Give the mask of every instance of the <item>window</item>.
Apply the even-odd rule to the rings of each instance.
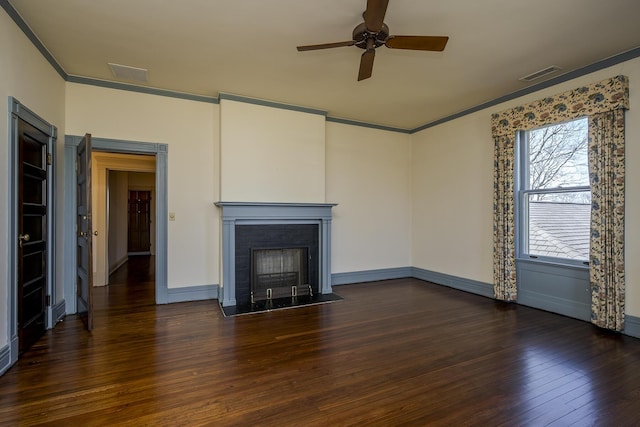
[[[591,193],[589,181],[587,152],[588,146],[588,118],[580,119],[521,132],[519,142],[519,189],[518,194],[519,216],[519,252],[522,257],[546,259],[552,261],[560,261],[572,264],[586,264],[589,258]]]

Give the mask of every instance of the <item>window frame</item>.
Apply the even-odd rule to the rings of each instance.
[[[515,142],[515,161],[514,182],[515,190],[514,194],[515,238],[516,260],[584,268],[589,269],[589,260],[581,260],[543,255],[530,254],[528,250],[529,234],[529,208],[528,199],[531,194],[553,194],[583,192],[587,191],[591,192],[591,186],[558,187],[554,188],[534,189],[528,188],[530,170],[529,165],[529,132],[544,128],[582,119],[585,117],[578,117],[570,120],[557,122],[525,130],[519,130],[516,135]]]

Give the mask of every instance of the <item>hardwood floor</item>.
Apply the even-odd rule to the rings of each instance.
[[[215,300],[157,306],[153,305],[153,268],[142,259],[135,259],[117,273],[115,283],[98,292],[94,332],[84,333],[81,322],[72,315],[48,333],[0,379],[0,425],[131,425],[136,426],[221,425],[336,426],[349,425],[477,425],[481,426],[568,425],[628,426],[640,425],[640,340],[601,331],[587,323],[520,306],[499,303],[492,300],[413,279],[407,279],[334,287],[344,300],[327,304],[227,318],[223,317]]]

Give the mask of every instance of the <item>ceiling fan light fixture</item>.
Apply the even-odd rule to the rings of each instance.
[[[561,70],[561,68],[555,65],[553,65],[537,71],[527,75],[519,78],[520,81],[529,82],[534,81]]]
[[[108,63],[112,73],[116,78],[121,79],[133,81],[143,83],[148,83],[147,69],[123,65],[112,63]]]

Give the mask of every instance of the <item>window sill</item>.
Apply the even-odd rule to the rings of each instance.
[[[568,268],[584,271],[588,271],[590,267],[587,265],[581,264],[581,262],[572,263],[568,262],[563,262],[559,260],[552,260],[544,258],[532,258],[528,257],[517,257],[516,260],[517,263],[524,263],[542,265],[547,265]]]

